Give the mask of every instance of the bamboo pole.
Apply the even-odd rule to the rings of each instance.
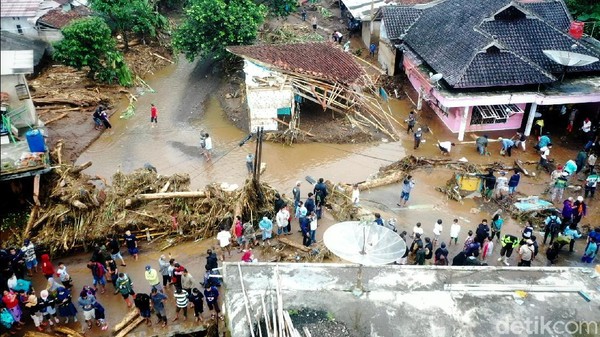
[[[246,292],[245,289],[241,267],[241,263],[239,261],[238,263],[238,268],[241,286],[244,299],[244,304],[249,327],[251,334],[252,337],[255,337],[252,320],[251,317],[250,313],[248,297]],[[259,321],[259,325],[260,327],[260,323]]]
[[[206,191],[183,191],[181,192],[155,193],[149,194],[139,194],[135,196],[136,199],[141,200],[155,200],[159,199],[180,198],[197,198],[206,197]]]
[[[271,329],[269,319],[269,315],[266,306],[265,301],[264,294],[261,294],[262,311],[265,322],[265,324],[267,331],[267,337],[272,337]]]
[[[276,309],[274,299],[274,297],[272,293],[270,295],[272,315],[273,331],[273,337],[278,337],[280,336],[278,333],[278,324],[276,316]]]

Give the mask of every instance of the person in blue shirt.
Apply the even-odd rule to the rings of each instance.
[[[206,300],[208,309],[210,311],[214,310],[217,315],[218,315],[219,319],[223,320],[224,318],[222,314],[221,316],[221,311],[219,307],[218,301],[219,293],[216,287],[207,284],[205,287],[204,292],[204,296]],[[211,318],[215,318],[215,313],[211,314]]]
[[[378,225],[383,226],[384,224],[383,219],[381,217],[380,213],[374,213],[375,218],[374,223],[376,223]]]
[[[499,141],[501,141],[502,147],[503,152],[511,158],[512,150],[515,146],[515,142],[513,140],[509,139],[504,139],[501,137],[500,136]]]
[[[561,223],[562,223],[557,211],[553,211],[552,214],[547,217],[544,221],[545,227],[544,232],[544,239],[543,244],[545,245],[548,237],[550,237],[550,245],[552,245],[553,241],[560,231]]]
[[[571,239],[569,243],[569,250],[570,252],[574,252],[574,247],[575,239],[579,238],[582,236],[577,229],[577,225],[576,224],[572,224],[564,230],[564,235],[570,238]]]
[[[375,43],[371,43],[369,48],[370,54],[370,56],[374,57],[374,55],[375,57],[376,47]]]
[[[539,138],[538,143],[535,147],[538,150],[546,146],[551,143],[551,139],[549,137],[547,133]]]
[[[510,195],[514,194],[518,185],[520,181],[520,174],[519,170],[515,170],[513,175],[510,178],[508,183],[509,191],[509,195]]]

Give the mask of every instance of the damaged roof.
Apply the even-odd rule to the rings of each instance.
[[[337,82],[349,85],[357,83],[360,84],[364,81],[365,71],[354,59],[352,55],[344,51],[334,43],[328,42],[315,42],[311,43],[286,44],[282,45],[265,45],[231,46],[227,48],[228,51],[241,57],[261,65],[278,69],[284,72],[306,75],[328,81]]]
[[[567,33],[571,18],[562,0],[478,0],[476,7],[470,2],[462,0],[448,0],[433,4],[419,13],[413,8],[405,6],[396,6],[384,12],[384,19],[389,38],[399,37],[405,28],[404,44],[437,73],[443,74],[443,80],[454,88],[469,88],[526,85],[555,82],[564,68],[555,63],[543,54],[543,50],[565,50],[572,51],[572,46],[577,45],[575,52],[591,56],[598,57],[599,53],[582,40],[576,40]],[[600,61],[584,67],[569,67],[568,72],[600,72]]]
[[[91,12],[87,7],[83,6],[78,6],[68,11],[65,11],[61,8],[56,8],[49,11],[38,19],[38,23],[48,26],[53,28],[60,29],[66,26],[75,20],[89,16]]]

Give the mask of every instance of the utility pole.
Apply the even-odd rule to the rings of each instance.
[[[257,184],[260,180],[260,176],[262,157],[262,151],[263,135],[264,131],[263,127],[257,127],[256,138],[256,146],[254,160],[254,164],[253,179]]]

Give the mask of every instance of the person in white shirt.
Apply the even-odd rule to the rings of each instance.
[[[548,145],[541,148],[540,149],[540,160],[537,166],[537,170],[541,167],[545,169],[549,174],[550,172],[550,168],[549,166],[548,157],[550,153],[550,149],[553,145],[549,144]]]
[[[501,171],[499,176],[496,181],[496,186],[495,195],[497,199],[501,199],[508,194],[508,179],[506,176],[506,172],[502,171]]]
[[[438,146],[441,151],[442,154],[445,155],[449,155],[449,154],[451,150],[452,146],[455,146],[455,144],[449,141],[441,142],[438,141]]]
[[[436,223],[435,222],[434,227],[433,231],[434,235],[433,245],[435,246],[443,230],[442,221],[441,219],[438,219]]]
[[[231,252],[230,248],[231,246],[230,244],[232,236],[230,232],[223,226],[222,226],[220,231],[217,235],[217,239],[219,243],[221,250],[222,258],[223,262],[225,259],[225,251],[227,251],[230,258],[231,256]]]
[[[292,235],[288,231],[287,227],[289,222],[290,214],[288,210],[286,205],[280,209],[276,215],[276,221],[278,229],[277,230],[277,234],[280,235],[284,234],[288,235]]]
[[[354,184],[353,187],[352,194],[351,198],[354,206],[358,206],[359,202],[360,192],[358,186],[358,184]]]
[[[451,238],[448,246],[450,246],[453,240],[454,240],[455,245],[457,245],[458,238],[461,227],[459,223],[458,224],[458,219],[454,219],[450,229],[450,236]]]
[[[419,222],[417,222],[415,226],[413,228],[413,232],[411,236],[413,238],[415,238],[416,234],[420,234],[422,236],[424,232],[423,228],[421,227],[421,223]]]
[[[207,132],[206,134],[205,132],[204,139],[204,149],[203,153],[206,159],[209,160],[211,159],[211,153],[213,148],[212,139]]]

